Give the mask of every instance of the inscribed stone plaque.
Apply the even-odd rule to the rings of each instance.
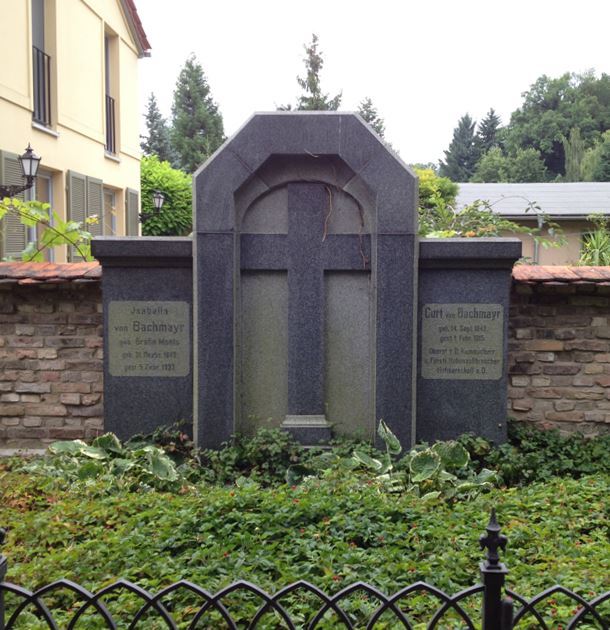
[[[503,341],[504,319],[503,305],[497,304],[424,304],[422,312],[422,379],[476,380],[496,380],[502,378],[503,366]]]
[[[110,301],[108,311],[109,320],[108,325],[109,372],[113,376],[152,377],[183,377],[189,375],[190,340],[189,303],[180,301]]]

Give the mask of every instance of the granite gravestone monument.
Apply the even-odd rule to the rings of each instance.
[[[182,419],[193,422],[193,435],[200,446],[217,447],[235,432],[253,433],[259,425],[283,427],[309,445],[329,438],[331,432],[373,439],[378,420],[383,418],[407,448],[417,439],[430,440],[453,437],[470,430],[501,442],[506,437],[506,334],[511,265],[521,253],[517,239],[417,239],[417,179],[357,115],[332,112],[278,112],[254,115],[194,176],[194,231],[191,239],[94,239],[93,250],[102,263],[105,324],[105,427],[123,437]]]
[[[196,351],[195,402],[196,432],[198,442],[216,447],[238,428],[245,431],[259,423],[283,427],[310,444],[329,438],[331,429],[373,437],[376,418],[382,417],[406,444],[411,441],[414,400],[414,351],[416,243],[416,178],[358,116],[335,113],[256,114],[195,176],[195,224],[194,247]],[[353,329],[345,330],[345,321],[352,321]]]

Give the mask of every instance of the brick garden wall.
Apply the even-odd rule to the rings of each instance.
[[[610,285],[603,283],[525,283],[515,282],[513,288],[509,326],[509,415],[517,419],[534,423],[541,428],[557,428],[564,432],[577,430],[589,435],[610,432]]]
[[[57,439],[90,438],[100,433],[103,427],[103,407],[102,403],[103,377],[101,298],[99,282],[80,283],[71,282],[59,284],[0,284],[0,443],[9,446],[40,446],[40,442],[49,442]]]
[[[0,273],[0,446],[16,447],[37,446],[58,439],[91,438],[103,431],[103,380],[101,288],[98,269],[79,271],[71,264],[69,282],[56,277],[49,281],[41,276],[35,279],[27,271],[17,279],[7,272]],[[556,427],[563,431],[579,430],[587,434],[610,432],[610,268],[607,282],[564,278],[556,282],[557,271],[553,271],[543,283],[539,281],[543,268],[533,268],[539,277],[535,281],[523,276],[534,272],[515,267],[509,326],[509,369],[508,414],[516,419],[533,423],[542,428]]]

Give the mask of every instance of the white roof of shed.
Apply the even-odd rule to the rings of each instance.
[[[534,211],[525,212],[531,202],[540,207],[541,212],[555,218],[581,218],[591,214],[610,214],[610,182],[580,182],[576,183],[460,183],[456,203],[458,210],[478,200],[490,201],[493,211],[508,217],[534,216]]]

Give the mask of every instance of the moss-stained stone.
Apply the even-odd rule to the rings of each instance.
[[[241,394],[240,415],[237,426],[238,431],[250,434],[254,433],[258,427],[279,427],[287,412],[287,388],[288,368],[287,364],[288,330],[288,297],[287,274],[283,272],[248,272],[241,275],[241,326],[240,335],[241,357]]]

